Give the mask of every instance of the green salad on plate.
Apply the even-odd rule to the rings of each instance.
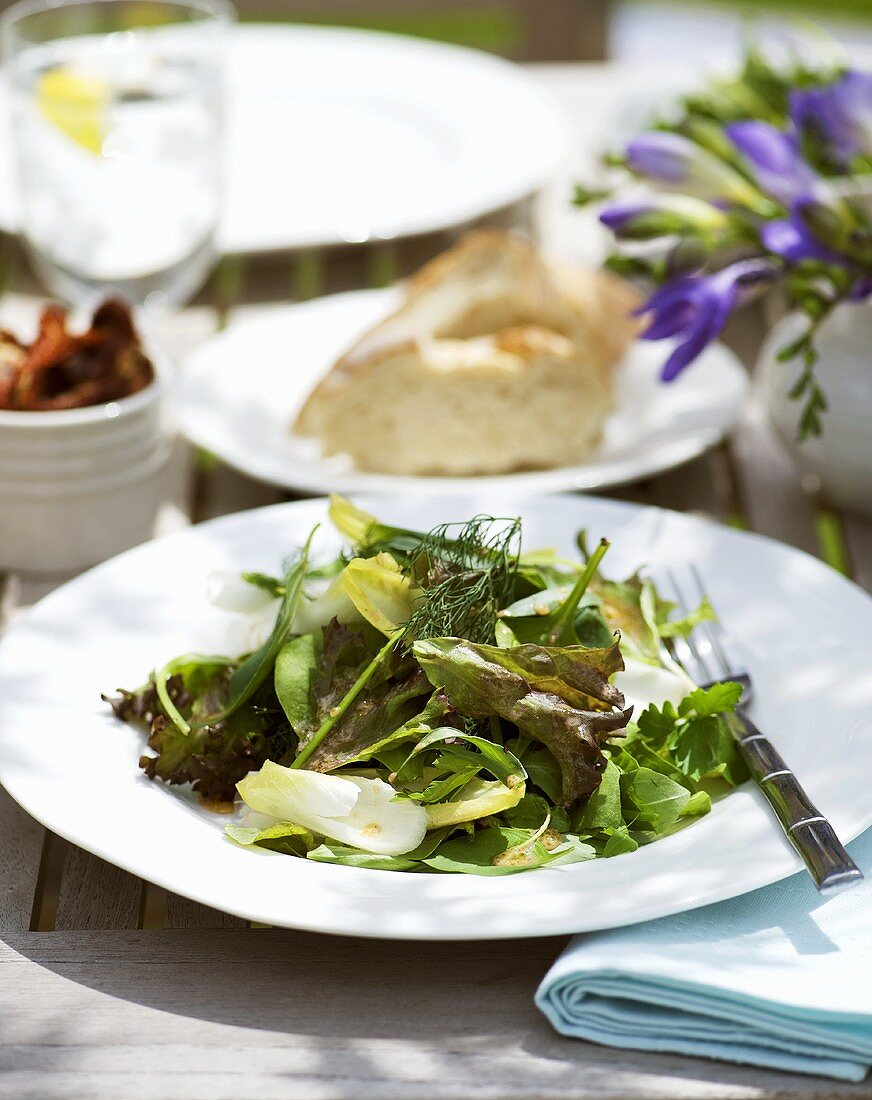
[[[185,654],[152,673],[143,687],[107,699],[117,717],[146,731],[149,751],[139,762],[148,778],[189,786],[205,806],[234,814],[224,831],[231,842],[315,861],[384,870],[499,875],[627,853],[686,826],[748,777],[726,719],[740,698],[738,684],[698,687],[672,658],[672,644],[713,613],[706,602],[682,620],[643,573],[613,581],[600,569],[609,543],[590,545],[581,531],[576,561],[549,550],[523,550],[521,520],[480,515],[422,532],[387,525],[342,497],[333,497],[329,515],[348,547],[328,563],[312,561],[312,534],[276,577],[254,572],[218,579],[213,601],[262,625],[263,643],[241,656]]]

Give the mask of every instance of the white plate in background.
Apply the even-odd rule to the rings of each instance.
[[[734,423],[747,389],[747,375],[735,356],[722,345],[713,344],[673,384],[660,383],[659,370],[669,351],[665,343],[635,342],[618,371],[616,382],[617,407],[607,422],[603,443],[587,463],[539,471],[477,477],[408,477],[355,470],[347,456],[322,457],[314,441],[294,436],[290,431],[297,412],[315,384],[358,336],[397,307],[401,300],[401,289],[352,291],[275,309],[236,323],[202,344],[188,357],[176,380],[178,423],[188,438],[248,475],[290,489],[312,492],[543,492],[600,489],[648,477],[688,461],[719,441]]]
[[[218,240],[224,253],[244,253],[361,242],[427,232],[462,223],[528,196],[549,180],[569,149],[568,129],[557,107],[535,79],[517,66],[487,53],[403,36],[340,28],[250,24],[232,28],[228,74],[227,202]],[[0,227],[13,231],[18,225],[13,168],[6,153],[0,159]],[[7,93],[0,87],[0,147],[6,149]]]

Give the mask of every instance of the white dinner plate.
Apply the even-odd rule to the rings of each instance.
[[[296,414],[315,384],[359,335],[398,306],[402,293],[399,289],[348,292],[280,308],[237,323],[199,346],[184,364],[175,387],[180,428],[191,439],[243,473],[287,488],[315,492],[514,492],[529,493],[599,489],[648,477],[690,460],[720,440],[736,420],[747,389],[747,375],[735,356],[720,344],[711,345],[674,383],[662,384],[658,377],[669,348],[663,343],[635,342],[619,369],[616,382],[617,408],[608,420],[602,445],[587,463],[539,471],[477,477],[404,477],[356,470],[347,455],[323,458],[315,441],[291,434]]]
[[[556,106],[531,76],[506,61],[481,52],[401,36],[338,28],[251,24],[232,28],[228,76],[227,201],[218,239],[223,252],[238,253],[361,242],[427,232],[462,223],[530,195],[550,178],[568,150],[568,129]],[[14,177],[9,156],[0,156],[0,228],[18,228]],[[5,148],[7,97],[0,98],[0,148]]]
[[[801,866],[758,790],[748,784],[715,805],[711,813],[682,831],[630,854],[502,877],[400,873],[320,864],[268,851],[242,849],[222,836],[225,818],[207,813],[178,791],[146,779],[136,766],[145,738],[111,716],[99,693],[141,683],[151,669],[178,653],[222,651],[229,617],[206,604],[205,575],[216,568],[273,570],[325,514],[325,503],[317,499],[247,512],[195,527],[125,553],[54,592],[11,628],[0,644],[0,780],[23,807],[56,833],[129,871],[198,902],[273,925],[376,937],[436,939],[540,936],[624,925],[729,898],[788,876]],[[756,680],[755,716],[846,842],[872,824],[872,600],[850,582],[801,551],[685,515],[601,499],[571,497],[501,500],[484,495],[472,502],[472,511],[513,509],[525,518],[524,546],[552,546],[571,554],[579,527],[612,540],[607,570],[615,576],[648,562],[653,573],[695,562]],[[361,502],[387,521],[424,528],[470,515],[469,497],[393,498]],[[316,554],[334,552],[338,543],[325,524],[317,534]]]

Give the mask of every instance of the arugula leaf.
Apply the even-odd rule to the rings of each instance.
[[[592,793],[580,811],[573,820],[573,827],[577,832],[621,828],[624,824],[621,806],[621,770],[612,759],[608,759],[600,784]]]
[[[393,856],[369,852],[335,843],[324,842],[307,853],[307,858],[317,862],[379,870],[396,871],[408,871],[418,869],[421,864],[405,856]]]
[[[320,862],[393,871],[426,870],[421,861],[432,853],[454,831],[451,827],[428,832],[419,846],[401,856],[390,856],[367,852],[347,846],[331,840],[325,840],[319,846],[308,852],[307,858]]]
[[[225,828],[225,835],[242,846],[250,846],[255,845],[291,855],[304,856],[319,844],[314,834],[302,826],[287,822],[280,822],[261,829],[228,824]]]
[[[550,816],[550,822],[554,829],[562,833],[567,833],[570,829],[570,821],[565,812],[560,807],[552,806],[543,796],[533,793],[527,793],[516,806],[503,811],[502,816],[510,827],[537,829]]]
[[[527,778],[527,774],[520,760],[509,751],[480,736],[471,735],[451,727],[440,727],[425,735],[417,744],[407,759],[414,757],[438,744],[449,740],[463,742],[478,749],[481,759],[480,767],[508,786],[515,787]]]
[[[471,874],[498,876],[520,872],[530,866],[539,866],[547,855],[547,850],[540,845],[541,852],[536,852],[526,866],[502,865],[494,861],[512,848],[529,841],[534,834],[532,830],[509,828],[492,827],[476,831],[473,835],[448,840],[440,845],[433,854],[422,861],[433,870]]]
[[[562,777],[561,769],[554,755],[546,748],[536,749],[523,753],[523,762],[530,782],[541,789],[549,799],[552,805],[556,805],[560,800],[561,795]]]
[[[631,836],[627,825],[623,825],[610,831],[602,853],[603,857],[611,857],[617,855],[636,851],[639,846],[638,842]]]
[[[560,766],[562,775],[560,803],[566,808],[598,786],[605,764],[598,738],[622,728],[627,722],[620,708],[624,698],[607,678],[623,666],[617,643],[605,649],[589,649],[579,646],[556,648],[524,645],[509,649],[467,643],[461,639],[451,638],[416,642],[412,650],[433,685],[444,689],[458,712],[473,718],[486,718],[494,714],[510,722],[549,748]]]
[[[655,832],[660,833],[675,823],[690,802],[691,792],[668,777],[647,767],[640,767],[635,771],[623,776],[621,780],[622,794],[631,812],[625,816],[635,819],[650,826]]]
[[[274,676],[274,682],[277,697],[293,729],[299,731],[313,727],[316,708],[312,696],[312,679],[317,668],[321,652],[321,638],[315,633],[300,635],[285,643],[277,655]]]
[[[704,597],[697,608],[688,613],[684,618],[676,619],[663,618],[658,621],[658,629],[661,637],[666,638],[682,637],[687,639],[701,622],[716,620],[716,615],[708,598]]]

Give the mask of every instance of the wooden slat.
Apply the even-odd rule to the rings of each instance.
[[[6,791],[0,788],[0,931],[23,931],[30,928],[39,877],[40,864],[46,830],[16,804]]]
[[[778,440],[768,422],[765,410],[759,403],[753,402],[732,437],[730,445],[733,453],[740,497],[745,515],[751,529],[817,554],[819,547],[816,531],[816,506],[814,498],[804,491],[799,470]]]
[[[169,892],[166,898],[166,910],[165,927],[169,929],[243,929],[248,927],[247,922],[241,918],[213,909]]]
[[[640,498],[645,502],[663,507],[693,512],[722,521],[728,521],[733,517],[736,507],[734,486],[725,447],[717,447],[695,460],[656,478],[640,487],[644,495]]]
[[[245,931],[19,934],[0,944],[0,1006],[4,1043],[0,1051],[0,1096],[5,1100],[33,1097],[42,1100],[200,1100],[204,1097],[244,1100],[349,1097],[371,1100],[410,1098],[553,1098],[644,1097],[648,1100],[793,1097],[798,1099],[872,1098],[872,1083],[849,1085],[702,1060],[614,1050],[558,1037],[534,1008],[532,995],[539,980],[564,940],[438,944],[363,941],[266,930]]]
[[[139,926],[143,885],[141,880],[71,844],[64,866],[55,924],[57,930],[84,929],[134,929]]]

